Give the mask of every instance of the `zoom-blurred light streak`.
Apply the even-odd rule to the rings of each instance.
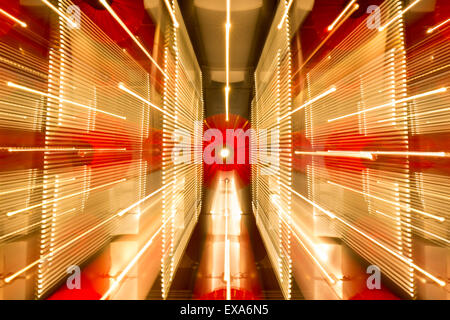
[[[204,129],[250,128],[247,120],[230,112],[229,72],[234,71],[231,54],[240,45],[230,41],[233,1],[227,1],[225,33],[225,116],[215,114],[204,121],[202,75],[177,0],[159,0],[146,7],[145,20],[133,19],[120,9],[120,2],[100,1],[100,10],[78,0],[43,0],[37,9],[12,0],[9,7],[0,8],[0,293],[0,299],[79,298],[72,290],[65,290],[69,267],[81,266],[83,279],[82,298],[109,299],[146,299],[151,288],[156,288],[158,298],[168,299],[183,255],[202,211],[203,189],[208,191],[207,233],[192,298],[234,299],[263,297],[252,252],[250,220],[240,197],[251,179],[251,204],[258,229],[283,296],[287,299],[296,298],[300,288],[305,299],[350,299],[363,295],[369,265],[380,267],[389,298],[448,299],[450,207],[450,12],[447,0],[372,0],[379,8],[381,26],[368,26],[367,1],[311,1],[281,0],[254,75],[255,91],[251,106],[252,146],[252,165],[202,164]],[[172,158],[179,131],[192,138],[186,149],[189,163],[179,163]],[[81,13],[80,21],[70,14],[73,3],[89,9]],[[236,156],[236,144],[222,148],[221,157]]]
[[[24,282],[30,289],[13,298],[46,298],[67,276],[67,268],[71,265],[83,265],[101,250],[113,250],[115,242],[120,244],[124,235],[131,239],[141,230],[148,231],[147,242],[135,241],[141,247],[120,272],[120,276],[101,289],[96,284],[94,296],[112,299],[121,296],[126,275],[141,260],[146,260],[148,254],[158,252],[161,236],[173,243],[178,242],[180,230],[187,239],[201,209],[201,164],[175,168],[165,155],[172,153],[172,145],[163,143],[172,133],[164,123],[173,118],[182,126],[193,131],[194,125],[184,115],[202,121],[201,75],[190,46],[185,27],[178,29],[178,42],[171,43],[171,49],[185,51],[176,55],[177,69],[167,78],[146,70],[158,70],[158,62],[165,58],[158,54],[176,37],[170,34],[169,13],[159,16],[157,33],[161,33],[161,43],[145,52],[152,65],[145,69],[82,12],[79,26],[66,13],[73,2],[61,0],[53,3],[42,1],[56,14],[50,14],[47,38],[47,52],[43,54],[21,49],[44,39],[37,37],[17,47],[14,42],[0,42],[0,92],[2,99],[0,105],[0,182],[1,188],[0,211],[0,253],[25,245],[17,259],[8,258],[7,273],[1,288],[1,294],[20,288]],[[165,189],[170,189],[170,196],[174,205],[181,205],[178,212],[187,218],[175,218],[172,213],[165,224],[160,210]],[[184,113],[177,117],[168,117],[163,109],[155,107],[175,98],[179,99],[176,108]],[[163,89],[161,83],[178,81],[182,95]],[[166,176],[173,171],[174,180],[166,184],[162,175]],[[201,145],[192,146],[192,159],[201,150]],[[61,290],[60,294],[69,299],[77,295]],[[156,229],[144,229],[149,221],[154,221]],[[171,251],[179,256],[183,249]],[[34,20],[27,29],[35,29]],[[137,40],[127,28],[131,40]],[[143,286],[151,286],[147,277]],[[122,28],[120,21],[114,28]],[[177,6],[173,11],[180,15]],[[15,241],[25,238],[25,242]]]
[[[377,29],[369,29],[364,18],[349,35],[340,33],[338,28],[345,27],[352,12],[338,24],[330,20],[330,31],[336,33],[325,35],[316,48],[309,48],[312,54],[301,54],[306,49],[300,45],[293,49],[293,69],[282,69],[281,73],[275,68],[273,52],[263,51],[259,64],[265,66],[264,78],[256,71],[256,95],[252,105],[252,126],[257,130],[276,128],[288,115],[292,117],[292,144],[280,149],[285,158],[292,154],[293,168],[292,179],[287,176],[273,177],[264,175],[263,171],[277,173],[277,168],[259,160],[253,170],[253,207],[260,231],[273,264],[299,256],[296,251],[305,252],[338,298],[349,298],[344,289],[345,281],[331,281],[327,271],[336,269],[334,261],[320,259],[321,254],[312,249],[311,242],[325,245],[334,239],[340,239],[370,263],[379,266],[384,274],[408,295],[414,298],[427,296],[421,283],[436,286],[445,295],[446,276],[428,265],[420,252],[429,241],[436,243],[437,248],[448,249],[448,195],[447,190],[449,145],[444,142],[434,142],[440,139],[437,134],[448,132],[449,74],[448,31],[444,24],[431,27],[423,26],[423,40],[412,46],[405,42],[406,25],[404,19],[420,1],[411,1],[403,5],[401,1],[387,0],[380,7],[382,26]],[[280,116],[270,115],[278,106],[280,91],[274,81],[292,71],[293,111]],[[282,214],[285,221],[280,227],[279,234],[294,234],[289,252],[281,259],[275,250],[281,242],[268,231],[276,229],[270,227]],[[289,205],[287,200],[263,202],[278,196],[276,184],[287,188],[294,196],[291,206],[296,210],[280,209],[281,204]],[[292,274],[297,284],[304,284],[307,278],[315,276],[304,272]],[[327,44],[339,36],[342,40],[327,51]],[[289,36],[303,38],[301,27]],[[277,30],[272,26],[266,46],[273,42],[271,36]],[[318,298],[327,296],[327,290],[309,296]],[[285,281],[279,272],[278,278],[281,287],[285,286]],[[324,95],[330,87],[337,89],[333,94]],[[430,31],[437,26],[446,35]],[[308,261],[293,260],[295,267]],[[295,18],[295,10],[291,10],[289,16],[291,20]],[[430,265],[440,265],[446,261],[433,261]],[[352,6],[350,0],[341,15]],[[297,231],[307,228],[311,235]],[[294,246],[296,240],[301,246],[300,250]],[[284,296],[289,298],[289,286]],[[280,11],[286,4],[281,2]]]

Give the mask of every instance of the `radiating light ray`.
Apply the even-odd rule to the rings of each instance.
[[[94,152],[105,151],[127,151],[127,149],[125,148],[78,148],[74,147],[64,148],[65,147],[57,148],[37,148],[15,147],[1,147],[0,145],[0,150],[2,149],[7,150],[7,151],[12,153],[19,152],[69,152],[90,151]]]
[[[113,283],[99,300],[106,300],[118,287],[128,273],[136,264],[142,256],[148,249],[152,244],[155,238],[160,234],[164,227],[168,222],[170,220],[166,220],[160,227],[145,244],[134,257],[127,265],[113,282]]]
[[[410,226],[410,227],[426,234],[434,238],[447,243],[448,244],[450,244],[450,241],[446,239],[435,234],[413,225]],[[390,219],[395,220],[397,221],[397,217],[393,217],[378,210],[375,210],[375,212]]]
[[[148,51],[135,36],[121,19],[115,12],[111,7],[106,0],[99,0],[99,1],[107,10],[119,24],[141,50],[150,60],[166,78],[168,76],[164,71],[154,59],[150,53]]]
[[[169,13],[172,20],[173,24],[175,28],[179,28],[179,24],[176,18],[175,14],[169,1],[171,0],[164,0],[166,7]]]
[[[443,87],[438,89],[429,91],[424,93],[401,99],[392,101],[392,102],[381,105],[374,107],[362,110],[342,116],[327,120],[329,121],[327,122],[331,122],[357,115],[376,110],[381,109],[387,107],[394,106],[398,104],[410,101],[432,95],[445,92],[447,91],[447,87]]]
[[[120,179],[120,180],[105,184],[86,190],[81,191],[65,196],[59,198],[55,198],[50,200],[45,200],[44,202],[25,208],[12,211],[11,211],[6,214],[8,217],[33,209],[59,201],[73,197],[79,195],[103,188],[126,181],[126,179]]]
[[[373,155],[377,155],[398,156],[402,156],[421,157],[448,157],[449,155],[448,153],[442,152],[411,152],[391,151],[366,151]]]
[[[446,285],[446,282],[439,279],[433,275],[412,262],[411,260],[406,258],[402,255],[389,248],[380,242],[355,227],[346,221],[339,217],[336,217],[336,219],[369,240],[396,257],[401,260],[405,263],[409,265],[413,268],[426,276],[435,282],[442,287]]]
[[[135,208],[149,199],[158,194],[168,187],[169,186],[176,182],[175,181],[171,181],[162,187],[154,191],[142,199],[126,208],[122,210],[116,215],[121,216],[122,216],[131,210]]]
[[[0,192],[0,196],[12,193],[14,193],[22,191],[26,191],[32,189],[40,188],[44,186],[44,184],[43,184],[38,184],[31,187],[27,187],[10,190],[2,192]],[[60,183],[68,182],[71,181],[75,181],[76,178],[70,178],[68,179],[61,179]],[[50,185],[53,183],[48,183],[50,184],[45,184],[46,185]]]
[[[27,92],[42,96],[43,96],[57,100],[61,102],[67,103],[76,106],[87,109],[97,112],[105,114],[118,118],[125,120],[126,120],[126,117],[117,115],[112,113],[95,108],[90,107],[76,102],[72,101],[47,93],[20,85],[16,84],[12,82],[7,82],[7,85],[14,88]]]
[[[342,18],[350,8],[354,5],[357,0],[351,0],[349,3],[339,15],[333,22],[332,24],[327,27],[328,31],[331,31]],[[359,8],[359,5],[358,6]]]
[[[391,151],[347,151],[330,150],[326,151],[314,151],[310,152],[302,151],[295,151],[295,154],[303,155],[339,157],[359,158],[364,159],[371,160],[375,160],[374,155],[397,156],[425,157],[446,157],[450,156],[450,155],[444,152],[413,152]]]
[[[147,100],[140,96],[136,93],[127,88],[124,84],[120,83],[118,87],[122,90],[126,92],[134,97],[148,105],[164,114],[165,115],[171,118],[176,120],[176,117],[160,108],[151,102]]]
[[[294,1],[292,0],[290,0],[281,19],[280,22],[277,27],[279,31],[281,29],[288,15],[290,9]]]
[[[428,30],[427,28],[427,33],[430,34],[436,30],[450,22],[450,18],[446,20],[433,27],[430,27]]]
[[[0,14],[1,14],[13,21],[19,24],[21,27],[26,28],[27,26],[27,24],[19,19],[15,17],[6,11],[0,8]]]
[[[406,206],[398,202],[391,201],[387,199],[382,198],[369,193],[360,191],[353,188],[348,187],[329,181],[326,182],[330,184],[353,192],[379,200],[390,204],[394,206],[403,207],[404,209],[413,211],[420,214],[439,221],[440,222],[444,222],[446,218],[439,216],[438,216],[428,213],[422,211],[414,208],[409,207],[411,206]]]
[[[446,282],[439,279],[420,267],[418,266],[402,255],[389,248],[378,241],[357,228],[340,217],[333,214],[336,220],[340,221],[342,223],[363,236],[383,249],[387,251],[409,265],[435,282],[441,286],[445,286]],[[319,206],[320,207],[316,207],[327,215],[329,215],[328,210],[325,210]],[[301,197],[303,200],[307,198]]]
[[[292,193],[300,198],[311,205],[327,215],[329,218],[334,219],[336,216],[330,211],[326,209],[325,209],[316,203],[310,200],[292,188],[291,187],[287,187]]]
[[[291,111],[283,116],[279,118],[279,122],[280,121],[286,118],[296,112],[297,112],[314,103],[325,97],[334,92],[337,90],[335,86],[332,86],[331,88],[319,95],[308,101],[299,107]]]
[[[289,223],[282,217],[281,218],[292,232],[297,240],[301,245],[313,261],[318,267],[325,276],[328,281],[333,285],[336,283],[336,280],[334,279],[333,278],[322,264],[310,250],[296,232],[299,231],[297,224],[295,229],[290,225],[294,223],[293,222]],[[275,197],[273,197],[272,200],[274,204],[278,207],[279,211],[283,212],[283,215],[286,215]],[[303,233],[303,237],[310,242],[311,242],[310,238],[309,240]],[[290,218],[288,217],[291,220]]]
[[[46,0],[41,0],[41,1],[62,18],[68,22],[72,27],[76,28],[77,26],[77,25],[73,20],[68,17],[56,7],[48,1]]]
[[[378,30],[381,32],[402,16],[419,2],[422,0],[416,0],[413,2],[403,10],[400,12],[384,25],[379,28]]]
[[[29,264],[23,268],[13,274],[9,276],[4,279],[5,283],[9,283],[25,272],[29,270],[50,257],[54,256],[66,248],[84,237],[117,217],[118,216],[114,215],[103,221],[86,231],[74,238],[67,242],[63,245],[55,249],[51,252]]]
[[[374,158],[371,152],[353,151],[332,151],[328,150],[330,151],[322,151],[324,152],[319,151],[311,152],[299,151],[295,151],[295,154],[304,155],[320,156],[341,157],[360,158],[362,159],[373,160]]]
[[[230,81],[229,77],[230,71],[230,40],[231,18],[231,14],[230,1],[232,0],[226,0],[226,27],[225,25],[226,31],[226,44],[225,48],[226,64],[225,70],[226,68],[226,76],[225,99],[225,107],[226,121],[229,121],[229,97],[231,88],[230,87]]]

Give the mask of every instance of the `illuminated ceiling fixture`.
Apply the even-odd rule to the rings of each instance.
[[[333,30],[333,29],[346,13],[351,7],[355,4],[356,0],[351,0],[350,2],[344,9],[340,14],[333,22],[332,24],[328,26],[327,30],[329,31]],[[357,4],[355,5],[356,9],[359,8],[359,5]]]
[[[398,19],[405,13],[409,10],[419,2],[422,0],[416,0],[403,10],[399,13],[387,23],[383,26],[378,29],[380,32],[387,28],[390,25]]]
[[[229,83],[230,61],[230,31],[231,27],[230,14],[230,0],[227,0],[226,17],[226,77],[225,98],[225,105],[226,121],[229,121],[229,98],[230,88]]]
[[[428,35],[429,34],[433,32],[437,29],[443,26],[449,22],[450,22],[450,18],[446,20],[433,27],[430,27],[427,31]]]
[[[72,27],[76,28],[78,26],[73,20],[68,17],[63,13],[56,7],[48,1],[46,0],[40,0],[45,4],[52,10],[69,23]]]
[[[99,0],[100,2],[107,10],[126,32],[132,39],[135,43],[143,52],[158,69],[165,77],[169,77],[167,75],[154,59],[151,55],[147,50],[133,34],[126,25],[114,11],[111,7],[107,2],[106,0]]]
[[[169,2],[169,0],[164,0],[166,6],[168,10],[173,23],[175,28],[179,28],[179,24],[176,18],[174,11],[173,11],[171,6]]]
[[[227,158],[229,156],[230,152],[228,149],[229,148],[223,148],[220,152],[221,157],[223,158]]]
[[[4,10],[2,9],[0,9],[0,14],[1,14],[5,16],[11,20],[22,26],[20,27],[26,28],[27,26],[28,25],[24,22],[15,17]]]
[[[282,18],[279,24],[278,25],[278,29],[279,31],[282,27],[287,16],[291,6],[292,6],[293,2],[293,0],[290,0],[290,1],[287,6]]]

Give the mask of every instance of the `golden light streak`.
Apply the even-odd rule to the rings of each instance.
[[[449,156],[447,153],[443,152],[409,152],[391,151],[393,152],[385,151],[366,151],[374,155],[403,156],[407,156],[428,157],[445,157]]]
[[[229,75],[230,71],[230,35],[231,23],[231,19],[230,14],[231,16],[230,0],[225,0],[227,1],[226,6],[226,45],[225,52],[226,50],[226,76],[225,99],[225,107],[226,121],[229,121],[229,105],[230,83]]]
[[[69,23],[72,27],[76,28],[77,26],[77,24],[63,13],[61,11],[48,1],[46,0],[40,0],[45,4],[52,10]]]
[[[160,108],[151,102],[147,100],[140,96],[136,93],[127,88],[124,84],[120,83],[118,87],[122,90],[126,92],[144,103],[159,111],[165,115],[175,120],[177,119],[176,117]]]
[[[352,229],[380,247],[398,258],[426,276],[441,286],[445,286],[446,282],[439,279],[423,269],[418,266],[402,255],[397,253],[370,236],[366,234],[349,223],[340,217],[333,214],[334,217],[339,221]],[[328,210],[324,210],[320,206],[316,207],[327,215],[329,215]],[[297,193],[295,193],[303,199],[307,199]]]
[[[174,183],[175,183],[175,181],[171,181],[171,182],[167,184],[155,191],[145,197],[137,202],[122,210],[116,215],[121,216],[138,206],[144,202],[151,198],[157,194],[161,192],[166,188]]]
[[[86,193],[103,188],[109,186],[122,182],[126,181],[125,177],[124,179],[120,179],[120,180],[105,184],[86,190],[81,191],[65,196],[59,198],[55,198],[50,200],[46,200],[43,202],[35,205],[20,209],[8,212],[6,215],[9,217],[26,211],[56,202],[62,200]]]
[[[295,154],[304,155],[320,156],[341,157],[359,158],[364,159],[372,160],[374,159],[371,153],[370,152],[348,151],[323,151],[325,152],[317,151],[313,152],[295,151]]]
[[[278,121],[280,121],[302,109],[306,107],[336,91],[337,90],[335,86],[332,86],[331,88],[319,95],[312,99],[308,101],[304,104],[297,108],[291,111],[284,115],[285,116],[280,117]]]
[[[164,0],[166,7],[169,12],[171,18],[174,26],[175,28],[179,28],[179,24],[176,18],[175,14],[169,1],[170,0]]]
[[[95,108],[90,107],[82,104],[65,99],[51,94],[36,90],[20,85],[16,84],[12,82],[7,82],[8,87],[12,87],[20,90],[38,95],[44,96],[50,98],[76,106],[91,110],[97,112],[109,115],[118,118],[125,120],[126,120],[126,117],[117,115],[112,113]]]
[[[27,271],[35,266],[41,262],[45,261],[50,257],[54,256],[61,251],[90,233],[96,230],[110,221],[118,217],[114,215],[109,218],[105,220],[74,238],[63,245],[55,249],[41,258],[35,261],[30,264],[4,279],[5,283],[9,283],[23,273]]]
[[[103,151],[127,151],[127,149],[125,148],[74,148],[76,147],[68,148],[15,148],[6,148],[0,147],[0,149],[5,149],[9,152],[65,152],[92,151],[96,151],[94,152]]]
[[[406,258],[402,255],[389,248],[370,236],[358,229],[341,218],[336,216],[337,220],[338,220],[355,231],[363,236],[383,249],[387,251],[413,268],[426,276],[435,282],[442,287],[446,285],[446,282],[439,279],[420,267],[415,264],[409,259]]]
[[[445,218],[428,213],[412,208],[408,205],[404,205],[398,202],[391,201],[371,194],[366,192],[361,191],[348,187],[329,181],[326,182],[329,183],[329,184],[340,187],[347,190],[379,200],[392,205],[395,206],[401,207],[407,210],[410,210],[420,214],[439,221],[444,223],[445,219]]]
[[[437,29],[438,29],[443,26],[449,22],[450,22],[450,18],[446,20],[433,27],[430,27],[427,31],[428,34],[431,34],[433,32]]]
[[[284,22],[286,19],[290,9],[294,1],[292,0],[290,0],[281,19],[281,20],[277,27],[279,31],[281,29],[284,23]]]
[[[135,265],[151,245],[156,237],[162,231],[165,224],[167,224],[168,220],[161,225],[161,226],[145,244],[141,249],[136,255],[128,264],[115,280],[114,279],[113,283],[101,298],[100,300],[105,300],[110,296],[112,292],[114,292],[125,277],[128,273]]]
[[[311,152],[301,151],[295,151],[295,154],[304,155],[321,156],[340,157],[360,158],[362,159],[373,160],[375,159],[374,155],[399,156],[406,156],[429,157],[445,157],[450,156],[444,152],[412,152],[390,151],[345,151],[329,150],[327,151],[315,151]]]
[[[387,23],[378,29],[380,32],[387,28],[390,25],[398,19],[409,10],[413,7],[419,2],[422,0],[415,0],[414,2],[410,4],[410,5],[400,12],[393,18]]]
[[[300,230],[297,225],[295,225],[296,227],[294,231],[290,224],[286,222],[284,218],[281,217],[281,218],[292,232],[296,238],[297,240],[301,245],[314,262],[319,268],[329,282],[334,285],[336,282],[331,276],[325,268],[316,257],[309,249],[302,240],[297,233],[296,230],[301,232],[303,237],[311,244],[313,245],[313,242],[302,232]],[[275,197],[272,197],[272,202],[277,206],[279,210],[285,214],[283,210]]]
[[[20,192],[21,191],[25,191],[33,189],[39,188],[45,185],[50,185],[53,183],[48,183],[50,184],[40,184],[34,185],[31,187],[27,187],[10,190],[4,192],[0,192],[0,196],[12,193]],[[72,181],[74,181],[77,179],[75,178],[70,178],[68,179],[61,179],[60,183]]]
[[[374,107],[362,110],[342,116],[328,120],[328,122],[331,122],[353,116],[372,111],[387,107],[396,105],[397,104],[407,102],[416,99],[436,94],[446,92],[448,88],[444,87],[443,87],[438,89],[430,91],[420,94],[409,97],[403,99],[395,100],[389,103]]]
[[[353,5],[357,0],[351,0],[350,2],[339,15],[333,22],[332,24],[327,27],[328,31],[331,31],[342,18],[346,13]],[[357,8],[359,7],[358,3],[357,5],[356,3]]]
[[[318,209],[327,215],[329,218],[334,219],[337,217],[330,211],[326,209],[325,209],[316,203],[303,196],[303,195],[294,190],[293,188],[285,186],[291,191],[291,192],[300,198],[314,207]]]
[[[99,0],[99,1],[107,10],[119,24],[141,50],[150,60],[166,78],[168,76],[158,64],[154,59],[152,56],[136,37],[129,29],[126,25],[114,11],[111,7],[107,2],[106,0]]]
[[[230,241],[228,237],[229,212],[228,203],[228,184],[229,180],[225,179],[225,215],[225,236],[224,269],[224,280],[226,283],[226,299],[231,301],[231,277],[230,273],[231,269],[230,252]]]
[[[4,15],[5,16],[11,20],[19,24],[21,27],[26,28],[27,26],[27,24],[19,19],[10,14],[4,10],[0,8],[0,14]]]

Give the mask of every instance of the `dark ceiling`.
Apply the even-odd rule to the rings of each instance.
[[[253,97],[253,75],[260,56],[269,29],[279,0],[251,0],[244,4],[240,2],[246,0],[231,0],[231,25],[230,72],[237,76],[235,82],[231,83],[230,104],[230,113],[249,119],[250,104]],[[205,117],[225,113],[224,92],[225,83],[217,79],[217,75],[223,74],[225,67],[224,51],[225,43],[225,26],[226,16],[223,7],[227,0],[209,0],[206,9],[199,6],[206,0],[181,0],[179,3],[187,29],[203,73],[203,84],[205,108]],[[217,61],[223,59],[223,65],[218,66]],[[253,8],[249,7],[251,1],[256,4]],[[217,51],[221,54],[212,54]]]

